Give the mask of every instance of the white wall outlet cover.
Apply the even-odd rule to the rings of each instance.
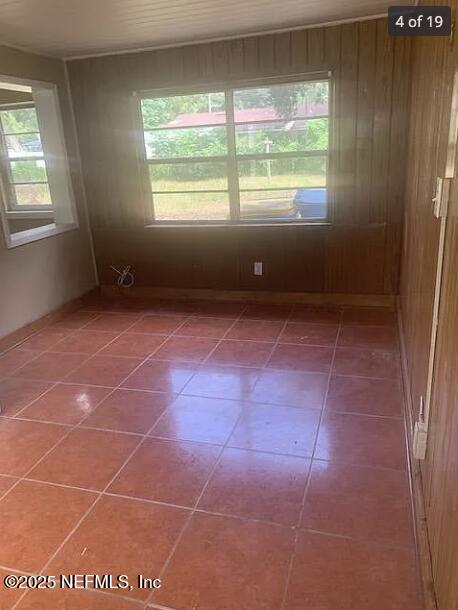
[[[254,262],[254,275],[262,276],[263,274],[263,263],[261,262]]]

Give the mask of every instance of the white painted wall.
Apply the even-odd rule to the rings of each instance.
[[[0,46],[0,74],[33,79],[56,83],[59,88],[60,103],[64,125],[67,149],[70,159],[70,164],[80,228],[10,249],[6,248],[2,237],[0,237],[0,338],[37,319],[95,287],[96,281],[92,256],[90,235],[85,207],[84,194],[77,156],[77,148],[66,83],[66,76],[63,62],[3,46]]]

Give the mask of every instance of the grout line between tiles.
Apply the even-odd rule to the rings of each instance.
[[[303,493],[301,507],[299,513],[290,561],[288,567],[282,601],[280,606],[280,610],[285,610],[286,606],[289,587],[290,582],[295,559],[296,551],[298,543],[300,527],[302,520],[306,498],[311,481],[312,475],[312,467],[319,435],[324,414],[328,395],[332,376],[337,347],[342,326],[342,319],[343,313],[341,312],[339,328],[338,329],[335,342],[333,355],[329,372],[327,386],[324,395],[320,417],[318,424],[313,447],[308,478]]]
[[[40,574],[44,572],[60,551],[100,500],[105,493],[130,460],[136,453],[143,444],[149,433],[154,427],[158,421],[157,419],[154,423],[142,437],[138,444],[129,454],[120,467],[101,492],[95,492],[97,496],[92,504],[87,509],[71,531],[70,531],[62,542],[40,570]],[[32,466],[23,477],[17,481],[13,487],[9,489],[7,493],[12,489],[22,480],[55,448],[75,429],[81,426],[83,421],[69,429],[69,432]],[[147,361],[148,356],[139,363],[137,367],[121,380],[120,384],[109,393],[104,399],[108,398],[115,390],[119,388],[124,381]],[[26,594],[27,590],[18,599],[10,610],[15,610]],[[125,328],[114,340],[129,330]],[[156,348],[158,349],[164,344],[168,337]],[[186,319],[181,322],[178,328],[185,323]],[[220,455],[224,448],[222,447]],[[198,501],[201,499],[199,495]],[[234,427],[238,422],[239,417]],[[70,371],[67,376],[71,374]],[[147,598],[147,604],[149,598]]]
[[[235,429],[239,422],[243,412],[242,408],[229,434],[227,435],[226,442],[222,445],[219,453],[203,487],[185,523],[174,544],[168,557],[159,573],[159,577],[161,580],[164,574],[165,574],[179,544],[185,533],[208,486],[210,481],[220,462],[224,451]],[[211,355],[227,334],[235,325],[240,319],[246,308],[244,306],[239,315],[218,342],[214,348],[207,356],[207,360]],[[147,603],[152,601],[154,593],[154,589],[147,598]],[[194,375],[188,380],[188,384],[194,376]]]
[[[76,525],[66,537],[54,553],[48,560],[40,571],[41,574],[47,567],[85,518],[100,499],[103,493],[113,481],[133,454],[138,446],[142,444],[143,438],[129,455],[104,489],[99,493],[94,501],[83,515]],[[9,493],[23,480],[56,448],[70,435],[72,431],[80,427],[85,418],[81,422],[69,428],[68,432],[44,454],[41,458],[37,460],[31,468],[8,490],[6,495]],[[13,606],[11,610],[15,610],[17,606],[27,593],[27,590],[21,595]],[[127,375],[105,398],[111,396],[120,386],[128,376]],[[144,358],[130,374],[136,371],[148,358]],[[129,329],[123,329],[113,341],[121,335],[125,333]],[[70,371],[67,376],[74,372]]]
[[[100,492],[96,492],[98,496],[70,533],[67,536],[55,552],[47,561],[42,571],[50,564],[79,526],[96,505],[102,497],[103,495],[119,497],[125,497],[129,499],[168,505],[168,504],[142,498],[135,498],[128,496],[121,496],[118,494],[112,494],[106,491],[119,474],[143,444],[147,438],[155,438],[149,435],[150,433],[160,419],[159,417],[145,434],[127,433],[142,437],[139,443],[132,451],[123,463],[119,469],[104,489]],[[239,421],[242,414],[241,412],[234,425],[231,432],[228,436],[225,444],[221,446],[221,450],[212,470],[211,471],[205,484],[189,516],[184,525],[172,550],[161,571],[161,574],[165,572],[174,556],[176,549],[184,534],[189,524],[192,517],[195,513],[201,513],[225,516],[234,518],[247,519],[242,517],[238,517],[234,515],[225,515],[218,513],[213,513],[199,509],[197,507],[202,498],[221,459],[224,451],[228,444],[233,432]],[[152,357],[153,354],[162,347],[167,340],[172,336],[181,336],[178,331],[184,324],[194,317],[207,317],[196,314],[191,314],[193,315],[183,317],[185,318],[172,333],[166,335],[161,343],[145,358],[139,363],[137,367],[126,376],[116,387],[106,386],[99,386],[109,388],[111,391],[102,400],[98,402],[96,408],[117,389],[121,386],[121,384],[141,366]],[[299,459],[309,459],[311,465],[314,458],[314,456],[318,437],[326,403],[326,401],[329,390],[330,379],[333,374],[333,365],[337,348],[338,350],[337,344],[342,327],[342,313],[337,335],[336,342],[333,349],[333,356],[331,366],[328,375],[328,382],[324,400],[323,399],[322,411],[315,438],[312,458],[308,458],[301,456],[293,456]],[[80,427],[90,429],[93,427],[84,426],[85,417],[79,423],[73,426],[69,425],[70,431],[61,439],[32,466],[30,470],[13,485],[4,495],[6,495],[22,480],[32,480],[26,478],[26,475],[33,469],[55,448],[64,440],[73,429]],[[233,323],[223,335],[201,364],[207,363],[212,354],[230,331],[241,318],[246,307],[244,307],[237,318],[233,319]],[[46,390],[38,397],[37,397],[20,410],[16,415],[19,414],[54,387],[60,383],[67,384],[71,384],[71,382],[65,382],[64,380],[77,368],[81,367],[81,363],[65,376],[63,381],[62,381],[54,382],[52,386]],[[280,343],[279,339],[287,324],[291,317],[294,308],[291,308],[291,310],[287,320],[283,324],[282,330],[279,334],[276,342],[275,342],[270,355],[263,367],[243,367],[246,368],[254,368],[263,370],[267,368],[267,364],[271,357],[276,346]],[[155,604],[150,601],[154,591],[153,591],[147,599],[146,602],[141,602],[137,600],[132,600],[132,598],[125,598],[133,601],[153,607],[166,610],[174,610],[168,607]],[[287,581],[285,586],[284,599],[281,607],[283,608],[285,603],[290,576],[295,554],[295,550],[293,550],[288,572]],[[99,350],[93,354],[89,355],[88,359],[97,354],[125,333],[130,332],[130,327],[118,333],[114,339],[106,344]],[[309,474],[302,501],[301,516],[299,522],[300,523],[302,518],[302,514],[304,507],[304,503],[311,476],[311,470],[309,470]],[[194,372],[178,394],[181,394],[194,377],[199,372],[199,367],[197,366]],[[268,370],[302,374],[304,371],[292,371],[289,369],[268,369]],[[146,315],[155,315],[150,313],[141,315],[131,324],[133,325],[136,323]],[[236,366],[238,365],[219,363],[214,363],[214,366]],[[23,598],[27,591],[19,598],[13,607],[14,609]],[[370,417],[378,417],[385,418],[385,416],[373,416],[369,414],[362,414],[358,413],[358,415],[367,415]],[[85,328],[74,329],[69,336],[81,330]],[[101,592],[115,597],[120,598],[121,596],[116,595],[105,592]],[[170,409],[171,405],[170,404],[161,416],[161,417]],[[52,346],[49,350],[43,350],[43,352],[53,352]],[[135,391],[135,388],[123,388],[129,391]],[[42,482],[51,485],[58,485],[51,482]],[[326,532],[317,532],[326,535],[333,535]],[[190,511],[189,507],[178,507]],[[158,311],[158,315],[168,315],[166,314]],[[215,319],[215,316],[208,316],[209,319]],[[92,384],[73,384],[76,385],[94,385]],[[93,319],[97,319],[103,313],[101,313]],[[109,430],[107,429],[93,428],[99,430]],[[122,433],[122,431],[116,430],[114,432]],[[14,478],[14,475],[5,475],[10,477]],[[296,531],[296,543],[297,541],[298,534]],[[95,320],[90,320],[86,325],[90,323]],[[136,390],[141,391],[149,392],[148,390]],[[171,440],[177,441],[180,439],[170,439]],[[259,376],[255,384],[256,385],[259,380]],[[92,491],[93,494],[95,490],[86,490],[88,491]],[[260,453],[271,453],[264,451]],[[278,454],[272,452],[273,456]],[[82,490],[82,488],[76,488],[74,489]],[[239,401],[237,402],[247,402],[249,401]],[[246,340],[237,340],[241,342]],[[99,331],[102,332],[110,332],[108,331]],[[150,333],[141,333],[144,334],[152,334]],[[235,399],[226,399],[229,400],[237,400]],[[119,314],[120,312],[112,312]],[[319,346],[323,348],[327,346]],[[324,375],[328,373],[320,373]],[[293,407],[297,409],[301,407]],[[58,422],[50,422],[54,424]],[[282,525],[276,523],[274,525]],[[285,405],[277,405],[280,406],[287,406]],[[196,441],[188,441],[191,442],[198,442]],[[371,377],[368,379],[375,379]],[[67,339],[67,337],[61,340]],[[265,522],[267,521],[259,520]]]

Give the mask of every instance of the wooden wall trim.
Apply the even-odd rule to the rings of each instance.
[[[226,301],[309,304],[314,305],[378,307],[394,308],[395,298],[391,295],[342,294],[334,293],[311,293],[287,292],[216,290],[206,289],[187,289],[152,287],[134,287],[125,289],[110,285],[101,285],[101,294],[109,297],[146,298],[159,298],[179,300],[203,300]]]

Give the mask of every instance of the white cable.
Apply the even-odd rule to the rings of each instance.
[[[130,270],[132,266],[128,265],[121,271],[117,269],[113,266],[109,266],[119,275],[117,282],[118,286],[128,288],[134,285],[135,279],[133,274]]]

